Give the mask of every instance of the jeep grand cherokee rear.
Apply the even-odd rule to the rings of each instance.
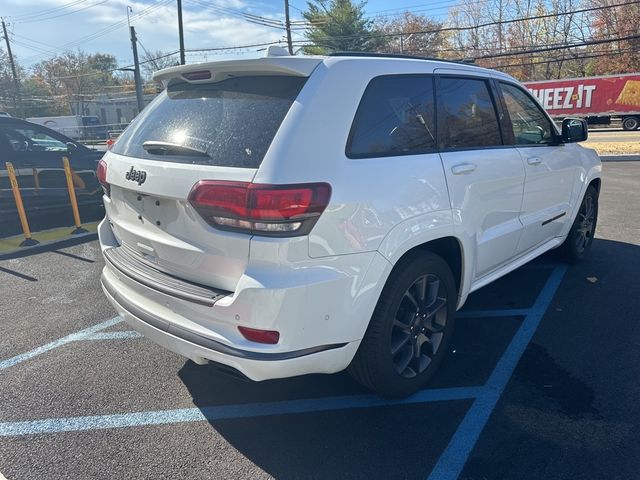
[[[370,255],[356,255],[357,259],[338,259],[330,269],[310,259],[306,237],[331,199],[331,187],[327,182],[305,181],[283,184],[262,184],[252,181],[277,132],[319,60],[293,62],[286,66],[276,59],[266,62],[230,62],[205,71],[166,73],[166,89],[133,122],[103,159],[98,170],[105,192],[106,217],[98,229],[106,264],[102,279],[104,291],[120,313],[135,328],[162,345],[201,363],[211,361],[227,364],[254,380],[344,369],[355,352],[357,337],[329,327],[336,308],[326,309],[326,300],[353,287],[352,269],[367,269]]]
[[[155,74],[167,89],[139,115],[101,162],[97,172],[104,189],[106,217],[98,229],[106,263],[102,278],[103,290],[126,321],[153,341],[198,363],[216,362],[232,368],[255,381],[311,373],[333,373],[347,368],[360,383],[384,395],[403,396],[422,388],[443,361],[452,335],[456,312],[469,294],[550,249],[563,245],[574,261],[584,258],[591,244],[596,223],[600,165],[596,154],[574,143],[587,137],[584,123],[568,119],[561,134],[528,92],[509,76],[477,67],[427,60],[370,56],[290,57],[278,53],[265,58],[174,67]]]

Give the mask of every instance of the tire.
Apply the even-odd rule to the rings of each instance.
[[[632,131],[638,129],[639,126],[640,128],[640,117],[627,117],[623,120],[622,124],[623,130],[628,131]]]
[[[457,293],[453,275],[447,263],[436,254],[426,251],[418,251],[403,258],[394,268],[383,289],[362,342],[348,370],[354,379],[367,388],[385,397],[405,397],[421,389],[435,373],[447,353],[454,327]]]
[[[578,213],[569,233],[561,248],[564,258],[570,263],[577,263],[585,259],[591,248],[596,227],[598,212],[598,191],[594,186],[590,185],[587,190],[580,206]]]

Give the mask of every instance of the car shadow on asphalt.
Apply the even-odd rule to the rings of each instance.
[[[473,401],[473,399],[449,401],[266,416],[209,421],[212,427],[248,459],[275,478],[426,478]],[[234,405],[363,394],[368,393],[344,372],[332,375],[309,375],[295,378],[254,383],[233,378],[213,365],[200,366],[188,361],[178,374],[200,410],[217,405]],[[523,320],[523,315],[500,315],[485,317],[465,317],[463,313],[456,320],[456,328],[448,357],[429,385],[430,389],[483,386]],[[553,269],[550,258],[545,256],[527,268],[520,269],[471,295],[462,312],[525,309],[531,307]]]

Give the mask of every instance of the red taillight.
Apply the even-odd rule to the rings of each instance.
[[[96,171],[96,176],[104,191],[104,192],[108,197],[110,194],[110,186],[106,180],[107,174],[107,166],[106,162],[102,159],[100,159],[97,166]]]
[[[241,326],[239,326],[238,329],[243,336],[248,340],[254,342],[266,344],[278,344],[280,332],[276,331],[255,329]]]
[[[193,187],[189,196],[189,202],[208,223],[219,228],[246,231],[260,235],[283,236],[307,235],[328,204],[331,192],[330,185],[323,183],[284,185],[269,185],[238,182],[204,180],[199,182]]]
[[[285,190],[273,189],[266,189],[258,190],[251,213],[254,218],[267,220],[272,219],[286,219],[295,218],[308,213],[313,203],[314,190],[313,187],[305,187],[301,188],[290,188]]]
[[[205,213],[211,216],[236,217],[247,217],[248,183],[242,182],[206,181],[199,181],[192,189],[189,196],[189,201],[200,213]]]

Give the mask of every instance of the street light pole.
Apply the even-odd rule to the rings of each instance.
[[[177,0],[178,26],[179,40],[180,60],[180,64],[183,65],[185,64],[185,57],[184,34],[183,30],[182,9],[182,0]]]
[[[284,0],[285,8],[285,24],[289,54],[292,55],[294,54],[293,49],[291,31],[290,17],[289,8],[289,0]]]
[[[21,97],[19,81],[17,76],[15,64],[7,31],[5,22],[3,17],[1,22],[2,24],[4,38],[6,42],[7,49],[7,53],[9,58],[13,79],[16,97],[17,97],[20,114],[24,119],[25,115]],[[14,106],[15,109],[15,103]]]
[[[142,111],[144,107],[140,71],[137,48],[137,40],[134,26],[130,26],[130,31],[133,54],[134,64],[134,76],[138,114]]]

